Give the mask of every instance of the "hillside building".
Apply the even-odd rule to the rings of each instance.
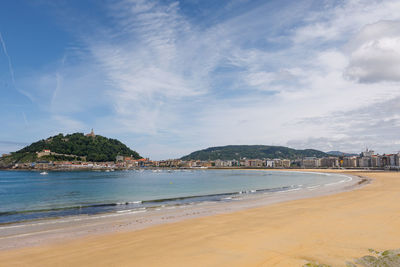
[[[96,136],[92,127],[91,132],[91,133],[85,135],[85,136],[94,138]]]

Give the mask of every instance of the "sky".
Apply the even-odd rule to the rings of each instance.
[[[1,3],[0,18],[0,154],[15,151],[30,143],[59,133],[88,132],[93,128],[96,134],[118,139],[144,156],[153,159],[177,158],[199,149],[215,146],[238,144],[281,145],[299,149],[310,148],[326,151],[337,150],[348,152],[359,152],[368,147],[379,153],[391,153],[400,151],[400,1],[350,0],[345,1],[303,0],[248,1],[244,0],[219,1],[199,0],[174,1],[120,0],[58,0],[6,0]]]

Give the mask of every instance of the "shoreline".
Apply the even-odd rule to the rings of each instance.
[[[332,266],[346,266],[346,262],[370,254],[370,249],[381,251],[400,248],[400,226],[398,192],[400,192],[400,174],[395,172],[360,172],[348,171],[344,174],[365,177],[372,183],[345,191],[293,200],[289,199],[279,203],[273,202],[267,205],[262,204],[254,207],[244,207],[240,210],[221,209],[219,213],[211,214],[208,206],[200,207],[195,213],[182,218],[164,218],[164,223],[133,229],[124,224],[133,221],[114,220],[114,232],[100,232],[108,227],[102,224],[88,226],[87,230],[96,226],[99,232],[93,232],[70,239],[69,234],[78,228],[64,227],[65,233],[58,233],[58,241],[50,242],[45,241],[27,244],[27,247],[0,251],[0,266],[150,266],[301,266],[310,262],[325,264]],[[47,232],[38,234],[44,237],[53,234],[52,229],[46,226]],[[138,213],[138,219],[142,224],[149,223]],[[168,212],[173,216],[181,209],[173,209]],[[28,234],[27,238],[38,239]]]
[[[103,172],[111,170],[115,171],[144,170],[257,170],[264,171],[262,170],[281,171],[293,171],[312,170],[319,171],[317,170],[326,171],[356,171],[360,172],[365,171],[391,171],[395,172],[400,170],[399,168],[394,169],[382,167],[338,167],[334,168],[330,167],[324,168],[300,168],[302,167],[294,168],[277,168],[255,167],[194,167],[157,167],[154,166],[150,167],[146,167],[124,168],[108,167],[104,168],[85,168],[81,167],[73,168],[1,168],[0,166],[0,171],[16,171],[39,172],[45,171],[58,172],[67,172],[86,171]]]
[[[254,195],[266,193],[285,192],[300,190],[307,189],[313,189],[321,186],[338,185],[344,182],[352,182],[346,175],[335,174],[336,178],[342,180],[330,183],[322,181],[326,173],[303,170],[300,171],[296,170],[296,173],[303,174],[318,174],[321,178],[320,184],[315,184],[315,186],[299,184],[281,184],[274,187],[248,187],[232,189],[226,189],[208,192],[188,194],[179,194],[175,196],[166,196],[163,198],[151,198],[131,199],[127,198],[123,199],[119,199],[114,202],[107,201],[56,207],[42,207],[20,210],[11,210],[0,212],[0,215],[6,217],[0,217],[0,227],[6,225],[16,223],[27,223],[42,220],[62,218],[67,218],[73,216],[89,216],[107,214],[112,214],[117,212],[136,211],[144,209],[149,210],[160,207],[169,206],[191,205],[200,202],[226,202],[248,197],[248,195]],[[257,173],[289,173],[292,171],[279,169],[274,171],[253,169],[207,169],[210,171],[242,171],[243,174],[249,171],[257,171]],[[198,170],[190,170],[190,172],[195,172]],[[152,172],[160,172],[159,170],[155,171]]]
[[[240,211],[283,202],[295,200],[329,195],[356,189],[370,182],[369,180],[349,174],[345,174],[344,177],[352,177],[349,181],[342,180],[332,184],[319,185],[314,187],[289,189],[284,191],[266,192],[261,191],[256,193],[229,196],[224,194],[231,202],[221,202],[203,201],[189,205],[178,205],[162,206],[125,210],[87,215],[74,215],[65,217],[49,218],[11,223],[7,223],[0,225],[0,251],[25,247],[34,246],[40,244],[52,244],[58,243],[59,238],[68,232],[72,234],[67,238],[70,240],[86,237],[93,234],[98,235],[110,234],[122,231],[133,231],[167,223],[178,222],[189,219],[204,217]],[[308,173],[317,172],[323,174],[322,172],[306,170],[299,171],[297,172]],[[286,170],[275,170],[278,171],[288,171]]]

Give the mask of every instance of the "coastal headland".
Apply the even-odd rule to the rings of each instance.
[[[372,182],[353,190],[348,189],[343,192],[331,192],[327,195],[309,195],[305,198],[297,199],[288,199],[284,202],[245,208],[236,211],[227,209],[219,213],[196,217],[186,217],[182,220],[173,220],[143,228],[133,229],[125,228],[119,231],[92,233],[63,241],[63,235],[68,237],[68,229],[58,236],[58,241],[48,242],[44,239],[34,245],[6,248],[0,251],[0,266],[189,266],[301,266],[309,262],[315,262],[338,266],[345,266],[346,261],[350,261],[370,253],[369,248],[380,251],[400,248],[400,216],[400,202],[398,201],[400,189],[400,172],[373,172],[320,170],[320,172],[336,172],[370,178]],[[28,231],[20,238],[28,238],[36,233]],[[53,230],[49,228],[40,230],[42,236]],[[1,244],[7,244],[7,237],[3,236],[0,240]],[[114,225],[120,223],[120,219],[109,219]],[[89,230],[96,227],[88,224]],[[4,233],[5,229],[0,229]]]

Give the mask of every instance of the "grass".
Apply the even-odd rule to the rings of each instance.
[[[394,250],[386,250],[382,252],[377,251],[373,249],[369,249],[370,255],[366,255],[351,262],[350,261],[346,262],[346,267],[400,267],[400,249]],[[305,267],[331,267],[330,265],[315,263],[317,262],[310,262],[302,266]]]

